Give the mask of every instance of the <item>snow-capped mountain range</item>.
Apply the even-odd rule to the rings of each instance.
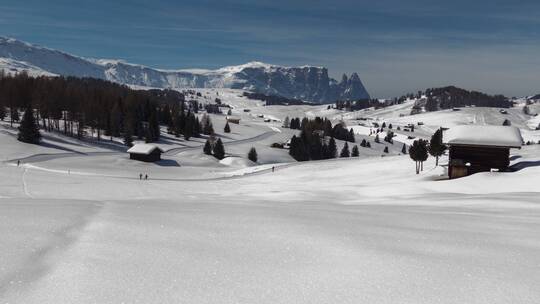
[[[352,100],[370,98],[358,74],[354,73],[348,78],[345,74],[340,82],[328,76],[328,70],[323,67],[304,66],[300,67],[286,67],[267,64],[259,62],[251,62],[243,65],[226,67],[215,70],[190,69],[182,70],[162,70],[129,63],[119,60],[88,59],[72,55],[59,51],[27,43],[14,39],[0,37],[0,68],[9,73],[27,71],[29,75],[35,76],[42,75],[55,76],[55,75],[98,78],[132,86],[175,89],[194,88],[224,88],[241,89],[271,95],[276,95],[321,103],[330,103],[336,100]]]

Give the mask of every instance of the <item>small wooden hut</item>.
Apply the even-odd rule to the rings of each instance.
[[[240,118],[236,117],[227,116],[226,119],[229,122],[235,124],[239,124],[240,122]]]
[[[130,159],[142,161],[147,162],[153,162],[161,160],[161,155],[164,151],[155,145],[144,143],[146,144],[136,144],[126,151],[130,154]]]
[[[523,143],[523,140],[519,129],[514,127],[506,126],[488,126],[464,125],[451,128],[443,132],[443,142],[449,146],[449,158],[448,173],[450,179],[466,176],[480,172],[488,172],[495,168],[503,172],[508,169],[510,162],[510,149],[515,148],[520,149]]]

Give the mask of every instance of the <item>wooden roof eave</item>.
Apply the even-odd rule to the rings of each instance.
[[[501,148],[507,149],[505,148],[512,149],[520,149],[523,147],[521,146],[502,146],[488,145],[484,145],[464,144],[448,143],[444,143],[445,145],[450,146],[457,146],[468,147],[487,148],[496,148],[503,149]]]

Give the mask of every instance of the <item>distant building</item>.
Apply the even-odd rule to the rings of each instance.
[[[239,124],[240,122],[240,118],[236,117],[233,117],[227,116],[226,119],[228,122],[235,124]]]
[[[155,145],[144,143],[146,144],[136,144],[126,151],[130,154],[130,159],[148,162],[153,162],[161,160],[161,155],[164,151]]]
[[[449,146],[449,163],[448,172],[450,179],[466,176],[480,172],[488,172],[495,168],[503,172],[508,169],[510,162],[510,149],[515,148],[520,149],[523,143],[523,139],[518,128],[507,126],[481,126],[465,125],[451,128],[443,132],[443,142]]]

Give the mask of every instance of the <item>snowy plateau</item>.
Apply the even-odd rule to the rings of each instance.
[[[369,95],[358,75],[354,72],[350,77],[344,76],[340,82],[329,77],[327,69],[322,67],[305,66],[301,67],[285,67],[256,62],[251,62],[243,65],[226,67],[215,70],[203,70],[199,69],[183,70],[161,70],[139,65],[132,64],[119,60],[100,60],[83,58],[9,38],[0,37],[0,68],[12,73],[26,71],[31,75],[55,75],[99,78],[122,84],[143,87],[178,89],[195,88],[224,88],[241,89],[269,95],[275,95],[320,103],[331,103],[336,100],[349,100],[368,99]]]
[[[231,124],[231,133],[222,133],[226,115],[210,114],[219,137],[223,140],[228,157],[221,161],[202,153],[203,138],[187,141],[164,134],[159,145],[165,152],[160,163],[133,162],[117,142],[81,141],[52,132],[44,132],[40,146],[17,142],[17,130],[6,122],[0,123],[0,303],[446,303],[538,303],[540,275],[540,145],[528,145],[512,151],[512,172],[481,173],[455,180],[443,179],[444,169],[429,158],[422,173],[416,176],[411,158],[400,153],[402,144],[411,142],[410,133],[396,131],[394,144],[374,143],[369,127],[359,123],[359,117],[403,127],[411,123],[424,122],[414,133],[418,138],[429,138],[437,128],[471,124],[498,125],[506,118],[521,130],[525,140],[540,140],[540,133],[529,127],[532,117],[523,114],[520,104],[503,115],[496,109],[475,107],[409,115],[414,100],[387,108],[345,112],[321,106],[269,106],[242,96],[243,91],[230,89],[199,89],[198,102],[209,103],[217,96],[233,107],[232,115],[241,119],[239,125]],[[372,148],[360,148],[360,157],[296,163],[285,150],[270,148],[271,143],[288,141],[296,131],[281,126],[285,117],[327,117],[333,121],[343,121],[354,130],[357,144],[364,138],[372,142]],[[260,157],[257,164],[245,158],[250,147],[255,147]],[[140,171],[149,175],[149,180],[139,180]],[[531,111],[540,111],[540,104],[530,105]],[[389,154],[381,152],[389,146]]]

